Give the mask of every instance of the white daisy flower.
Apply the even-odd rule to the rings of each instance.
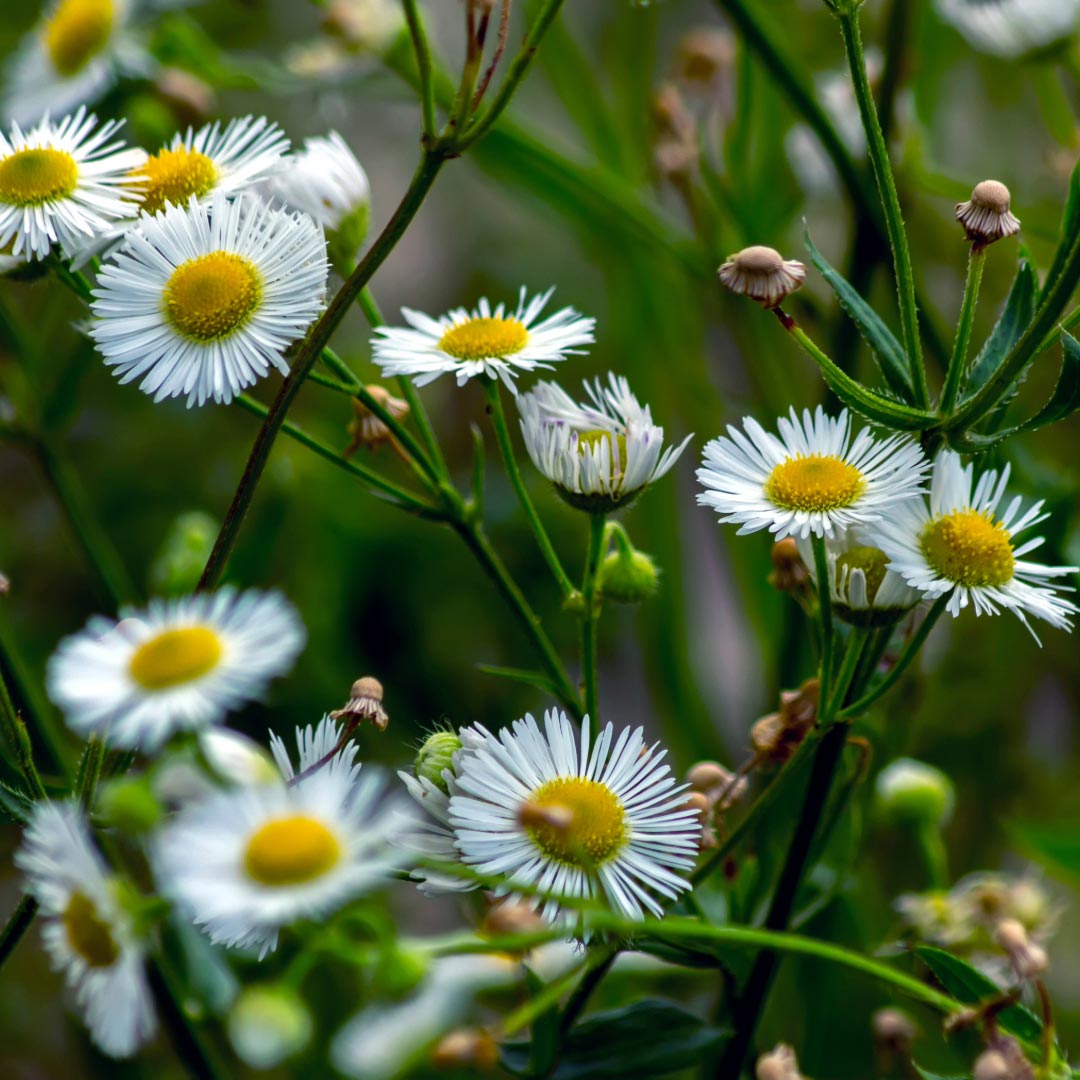
[[[213,400],[226,403],[267,373],[271,366],[287,374],[284,352],[323,311],[328,269],[323,234],[309,217],[275,209],[254,198],[230,201],[220,193],[207,205],[193,197],[186,207],[168,206],[162,214],[141,217],[118,252],[102,267],[91,306],[95,319],[89,331],[108,365],[115,368],[122,384],[140,379],[140,388],[157,401],[186,394],[188,408]]]
[[[281,200],[288,206],[311,216],[325,230],[335,265],[344,271],[362,246],[369,223],[371,195],[368,177],[353,152],[337,132],[333,131],[327,136],[306,139],[302,150],[284,159],[286,168],[272,177],[266,184],[267,193]]]
[[[829,577],[830,594],[834,611],[843,619],[853,625],[866,628],[888,626],[898,621],[923,599],[923,594],[907,584],[903,577],[888,568],[889,559],[885,552],[869,543],[860,530],[852,528],[826,543],[826,555]],[[803,537],[797,541],[800,555],[815,583],[817,578],[815,560],[809,539]]]
[[[502,303],[493,309],[485,297],[474,311],[458,308],[436,319],[407,308],[401,313],[412,328],[381,327],[376,330],[373,359],[385,376],[396,375],[411,377],[417,386],[424,386],[444,374],[453,374],[460,387],[473,377],[500,378],[512,393],[516,393],[515,379],[519,372],[550,368],[553,363],[586,351],[579,347],[593,343],[595,319],[582,317],[569,306],[537,322],[554,289],[529,299],[523,286],[517,308],[511,314]]]
[[[177,731],[201,729],[220,722],[227,712],[262,696],[270,680],[288,670],[304,644],[305,632],[294,609],[279,594],[225,589],[178,599],[152,601],[145,610],[123,609],[119,622],[100,616],[92,618],[82,631],[63,640],[49,661],[47,678],[50,697],[64,712],[69,726],[80,735],[106,734],[111,744],[153,752]]]
[[[665,753],[645,744],[642,729],[624,729],[617,739],[609,723],[592,746],[587,720],[579,734],[563,712],[547,711],[543,733],[530,714],[496,736],[481,731],[485,741],[466,756],[457,777],[458,793],[450,797],[449,816],[462,860],[482,874],[504,877],[508,885],[496,891],[501,895],[525,885],[546,895],[529,901],[550,921],[576,929],[578,914],[560,906],[559,897],[590,899],[601,895],[618,913],[637,920],[649,912],[658,916],[664,911],[654,892],[670,900],[690,886],[682,875],[694,865],[700,836],[699,812],[686,808],[683,792],[664,761]]]
[[[769,528],[780,540],[785,537],[832,536],[845,529],[869,523],[895,510],[897,504],[920,495],[927,465],[918,446],[903,435],[878,441],[864,428],[852,439],[850,418],[846,409],[834,420],[819,406],[813,415],[806,409],[800,417],[792,407],[789,417],[778,420],[779,437],[766,432],[752,417],[744,420],[745,433],[728,425],[728,436],[711,440],[704,449],[704,466],[697,471],[697,478],[706,489],[696,501],[719,511],[721,523],[739,523],[739,535]]]
[[[295,734],[299,763],[294,767],[287,747],[283,739],[272,731],[269,736],[271,753],[281,777],[287,782],[293,781],[321,763],[326,764],[350,747],[343,747],[339,754],[334,753],[341,740],[342,730],[341,725],[329,716],[324,716],[317,726],[297,727]],[[354,756],[357,749],[353,746],[351,750]]]
[[[155,1035],[156,1024],[151,995],[144,971],[144,951],[131,918],[120,901],[121,891],[93,844],[82,811],[73,803],[38,802],[14,861],[28,878],[28,890],[39,903],[44,922],[41,935],[54,969],[61,972],[74,995],[95,1043],[107,1054],[117,1058],[128,1057]]]
[[[924,501],[903,504],[876,524],[871,535],[890,558],[889,568],[930,599],[949,594],[947,609],[954,617],[970,604],[977,614],[996,614],[1002,607],[1012,611],[1027,625],[1026,615],[1038,617],[1061,629],[1070,629],[1076,605],[1058,596],[1048,581],[1078,572],[1075,566],[1048,567],[1023,558],[1043,544],[1042,536],[1017,543],[1015,536],[1047,519],[1040,500],[1021,513],[1021,499],[1015,496],[999,515],[998,507],[1004,497],[1009,474],[1008,464],[1000,474],[993,470],[982,473],[975,483],[972,465],[962,466],[959,455],[946,449],[935,458],[928,507]]]
[[[598,378],[593,384],[584,383],[590,401],[578,404],[556,383],[543,382],[517,399],[525,445],[534,464],[570,504],[580,509],[609,511],[630,503],[648,484],[668,473],[689,441],[690,435],[678,446],[664,446],[664,429],[653,423],[649,406],[641,406],[624,378],[610,374],[606,388]]]
[[[23,124],[34,123],[46,114],[61,115],[81,105],[89,105],[103,97],[122,74],[146,74],[152,63],[144,47],[128,31],[133,4],[128,0],[54,0],[17,50],[8,65],[2,109],[3,119]]]
[[[936,0],[936,9],[941,19],[958,30],[973,48],[991,55],[1007,59],[1013,59],[1051,47],[1076,33],[1080,16],[1080,0]]]
[[[97,127],[97,118],[81,109],[55,124],[47,117],[25,133],[16,123],[7,136],[0,132],[0,250],[28,261],[45,258],[56,243],[69,253],[120,219],[137,213],[130,174],[146,157],[140,149],[124,149],[122,141],[110,141],[120,126],[112,121]]]
[[[216,944],[242,948],[259,947],[260,958],[276,946],[280,929],[302,919],[319,919],[352,899],[382,885],[400,861],[389,844],[391,834],[402,826],[393,806],[382,798],[385,783],[379,771],[354,764],[357,747],[351,743],[322,767],[293,784],[267,784],[229,790],[182,810],[158,835],[153,854],[156,878],[163,893],[179,904]],[[314,754],[316,740],[307,739],[306,746]]]

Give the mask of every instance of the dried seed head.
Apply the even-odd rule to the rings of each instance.
[[[499,1058],[498,1045],[489,1033],[480,1029],[459,1029],[446,1035],[436,1047],[432,1055],[432,1063],[436,1068],[451,1069],[466,1069],[472,1072],[491,1072],[498,1066]]]
[[[761,1056],[756,1063],[756,1080],[803,1080],[795,1053],[791,1047],[784,1044],[779,1044],[770,1052]]]
[[[507,936],[534,933],[549,928],[549,924],[534,910],[523,902],[508,900],[492,906],[485,916],[479,929],[481,934],[492,936]]]
[[[983,180],[974,188],[970,199],[956,205],[956,218],[964,228],[967,237],[972,243],[975,250],[979,250],[1000,239],[1017,234],[1021,222],[1010,212],[1010,191],[1004,184],[995,180]]]
[[[352,441],[345,451],[344,456],[348,457],[361,447],[370,450],[374,450],[392,439],[390,430],[383,421],[358,399],[352,399],[355,416],[348,426],[347,431],[352,437]],[[378,384],[372,384],[365,388],[368,394],[392,416],[394,420],[400,421],[406,418],[410,411],[407,402],[392,396],[386,388]]]
[[[997,1034],[990,1039],[990,1046],[976,1060],[973,1071],[973,1080],[1034,1080],[1034,1071],[1015,1039]]]
[[[681,143],[696,143],[697,124],[693,114],[686,105],[677,87],[670,83],[665,83],[655,93],[652,100],[652,115],[657,141],[663,142],[669,140]]]
[[[769,584],[780,591],[795,594],[806,590],[810,581],[809,571],[798,549],[797,541],[790,536],[774,543],[771,553],[771,559],[773,568],[768,577]]]
[[[1041,946],[1031,941],[1026,929],[1020,921],[1009,918],[1001,920],[996,929],[996,940],[1009,957],[1010,962],[1017,976],[1022,980],[1038,978],[1045,974],[1049,965],[1047,953]]]
[[[707,792],[725,785],[732,779],[732,774],[720,764],[712,761],[701,761],[692,766],[686,774],[686,781],[694,791]]]
[[[974,1080],[1010,1080],[1011,1076],[1008,1063],[998,1051],[989,1050],[980,1054],[975,1063],[973,1073]]]
[[[751,742],[759,761],[778,765],[786,762],[805,738],[816,721],[820,684],[815,677],[803,683],[797,691],[782,691],[780,701],[780,710],[759,720],[751,729]]]
[[[698,791],[692,791],[686,795],[685,808],[691,809],[697,812],[702,823],[706,823],[710,810],[710,801],[706,795]]]
[[[374,677],[366,676],[355,681],[350,692],[350,699],[342,709],[332,711],[329,715],[333,720],[344,719],[351,726],[368,719],[377,730],[382,731],[386,729],[388,722],[388,715],[382,706],[383,694],[382,684]]]
[[[911,1018],[901,1010],[893,1008],[883,1008],[876,1011],[871,1018],[871,1022],[874,1039],[880,1049],[892,1054],[908,1055],[917,1033],[917,1029]]]
[[[677,68],[680,78],[687,83],[708,86],[731,69],[736,57],[735,41],[731,33],[723,29],[701,27],[688,32],[679,43],[677,55]]]
[[[781,254],[774,249],[763,246],[751,246],[733,255],[717,270],[720,281],[732,292],[749,297],[768,309],[778,306],[786,297],[800,288],[805,280],[806,268],[802,263],[794,260],[785,260]]]

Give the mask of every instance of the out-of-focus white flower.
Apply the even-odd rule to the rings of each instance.
[[[1057,45],[1076,33],[1080,19],[1080,0],[936,0],[935,6],[940,18],[957,29],[974,49],[1005,59],[1013,59]]]

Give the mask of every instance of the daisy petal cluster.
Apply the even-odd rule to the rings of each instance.
[[[273,368],[286,373],[285,349],[302,335],[323,309],[328,268],[323,234],[309,217],[273,208],[255,197],[230,201],[220,193],[207,205],[193,195],[185,206],[168,205],[162,214],[143,216],[101,271],[91,307],[95,317],[90,332],[106,362],[124,383],[139,379],[141,389],[158,400],[186,395],[188,408],[211,400],[227,403]]]
[[[515,394],[518,373],[550,367],[570,355],[582,353],[594,340],[595,319],[581,316],[569,306],[545,318],[540,318],[554,290],[528,298],[523,286],[516,309],[509,309],[501,303],[494,307],[484,297],[472,312],[461,307],[435,319],[412,309],[401,310],[409,328],[381,327],[376,330],[373,359],[386,376],[397,375],[411,378],[417,386],[425,386],[445,374],[453,374],[459,387],[475,377],[499,378]]]
[[[8,134],[0,133],[0,250],[27,261],[45,258],[57,244],[67,255],[121,219],[135,216],[137,211],[131,174],[146,159],[143,150],[127,149],[114,137],[120,125],[112,121],[99,126],[96,117],[81,109],[55,123],[47,117],[25,132],[16,123]]]
[[[177,731],[196,730],[221,722],[227,712],[263,694],[270,680],[288,669],[304,644],[305,632],[293,608],[278,594],[226,589],[175,600],[152,602],[145,610],[123,610],[119,622],[99,616],[90,620],[84,630],[62,641],[48,664],[48,687],[52,700],[62,709],[70,727],[81,735],[101,734],[116,746],[154,751]]]
[[[534,464],[568,502],[579,508],[610,511],[633,500],[648,484],[669,472],[689,442],[690,435],[678,446],[664,446],[664,429],[654,424],[649,407],[641,405],[631,391],[627,379],[610,374],[606,387],[599,379],[585,386],[589,401],[577,404],[557,383],[543,382],[517,399],[525,445]]]
[[[42,801],[37,804],[14,861],[26,876],[28,889],[40,906],[44,921],[41,935],[55,970],[62,972],[68,987],[72,990],[95,1043],[111,1057],[129,1057],[153,1036],[157,1025],[144,968],[144,949],[136,934],[133,921],[122,905],[120,890],[92,842],[87,822],[77,804]]]
[[[948,596],[947,609],[954,617],[970,605],[977,614],[994,614],[1003,609],[1014,612],[1026,625],[1028,615],[1044,620],[1059,629],[1070,629],[1077,605],[1059,596],[1051,582],[1076,573],[1077,566],[1047,566],[1025,558],[1044,543],[1042,536],[1017,541],[1018,535],[1047,519],[1041,500],[1023,510],[1021,498],[1015,496],[1003,505],[1010,469],[985,471],[976,480],[972,464],[964,466],[956,453],[943,450],[935,460],[928,502],[905,503],[875,525],[877,543],[890,559],[889,568],[928,598]]]

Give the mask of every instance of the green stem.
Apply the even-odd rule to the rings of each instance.
[[[431,52],[422,18],[416,0],[403,0],[404,12],[413,46],[420,88],[423,134],[426,139],[433,139],[437,133],[437,118],[436,114]]]
[[[594,740],[600,730],[598,699],[598,676],[597,645],[600,599],[598,595],[598,573],[604,541],[605,517],[604,513],[590,513],[589,518],[589,537],[581,592],[584,598],[584,611],[582,615],[581,640],[582,673],[585,710],[589,717]]]
[[[617,959],[620,951],[617,945],[600,946],[590,959],[586,970],[581,980],[567,1001],[559,1020],[559,1032],[561,1038],[565,1038],[584,1010],[592,994],[609,972]]]
[[[0,669],[0,720],[20,771],[28,786],[30,794],[36,799],[46,798],[46,790],[33,760],[32,748],[28,731],[17,710],[10,694],[2,669]]]
[[[516,495],[543,556],[562,592],[564,599],[571,597],[576,591],[565,570],[535,509],[517,465],[515,454],[503,408],[499,383],[494,378],[485,380],[485,390],[489,412],[506,471]]]
[[[896,276],[902,335],[911,368],[916,403],[925,408],[929,402],[918,321],[914,276],[903,218],[888,151],[867,75],[856,6],[852,6],[837,13],[851,72],[856,99],[867,139],[869,154],[883,207],[886,231],[892,251]]]
[[[986,246],[973,245],[969,259],[964,292],[954,343],[938,412],[947,417],[955,406],[963,374],[966,369],[967,359],[973,324],[986,258]]]
[[[39,906],[38,902],[29,895],[23,895],[12,914],[0,931],[0,969],[4,966],[35,919]]]
[[[824,537],[814,535],[811,540],[814,559],[819,602],[818,606],[821,631],[821,643],[819,677],[819,701],[822,707],[828,707],[832,672],[833,638],[832,604],[828,560]]]
[[[936,600],[913,636],[907,644],[891,671],[872,689],[857,701],[841,710],[838,715],[839,719],[857,716],[885,694],[897,683],[918,653],[933,627],[945,609],[950,595],[946,593]]]
[[[855,627],[850,632],[842,665],[836,677],[836,683],[831,697],[820,720],[823,725],[829,723],[837,714],[843,706],[845,699],[852,684],[868,637],[868,631]]]
[[[947,852],[937,823],[922,823],[917,827],[915,838],[926,867],[930,888],[937,890],[946,889],[950,883]]]
[[[309,332],[263,423],[199,584],[199,590],[211,588],[219,582],[267,463],[277,435],[306,377],[355,299],[394,248],[418,211],[447,158],[445,150],[425,149],[409,187],[387,225],[350,276],[342,285],[323,314]]]

